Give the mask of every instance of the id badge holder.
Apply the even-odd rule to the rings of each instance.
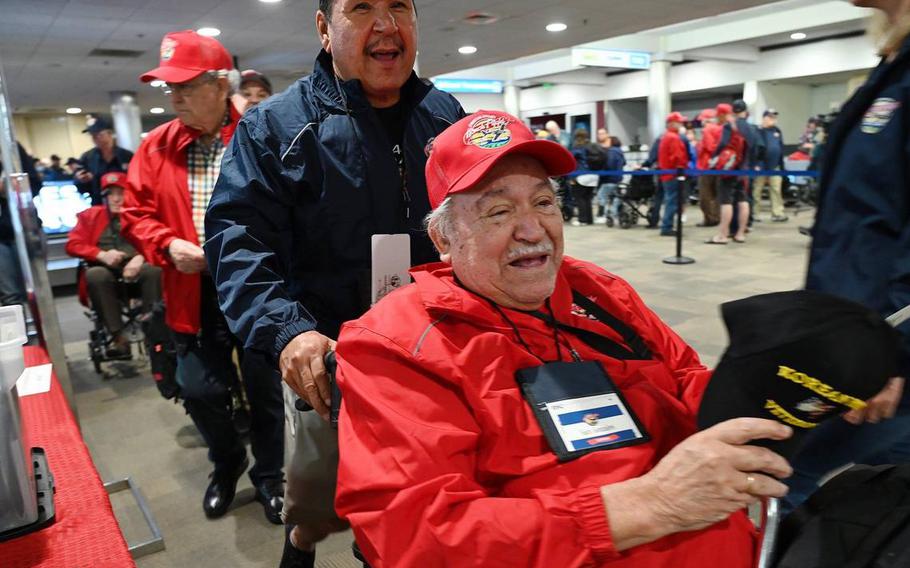
[[[569,461],[592,452],[614,449],[649,442],[650,437],[629,405],[598,362],[555,362],[536,367],[519,370],[515,375],[526,401],[530,404],[550,446],[560,461]]]
[[[371,240],[371,278],[370,305],[374,305],[386,295],[398,288],[407,285],[410,281],[409,271],[411,264],[410,235],[406,234],[373,234]]]

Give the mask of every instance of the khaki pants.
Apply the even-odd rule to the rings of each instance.
[[[705,175],[698,178],[699,205],[703,215],[703,223],[706,225],[717,225],[719,222],[719,206],[717,200],[717,183],[719,178],[716,176],[709,176]]]
[[[784,216],[784,207],[782,193],[782,176],[757,176],[754,181],[753,191],[754,197],[754,213],[756,214],[760,212],[761,191],[766,184],[769,186],[769,192],[772,214],[775,218]]]

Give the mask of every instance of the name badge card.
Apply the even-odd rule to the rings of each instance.
[[[377,234],[372,236],[371,243],[372,257],[371,301],[372,306],[386,295],[399,287],[406,285],[411,281],[408,271],[411,266],[410,235],[406,234]]]
[[[612,382],[598,362],[555,362],[517,371],[516,377],[526,401],[530,404],[551,448],[561,461],[573,460],[589,452],[614,449],[647,442],[651,439],[620,392]]]

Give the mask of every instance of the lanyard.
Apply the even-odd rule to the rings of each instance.
[[[549,317],[545,314],[539,314],[540,318],[553,328],[553,338],[557,352],[557,361],[562,361],[562,347],[559,334],[559,325],[556,321],[548,298],[546,301],[546,305],[549,312]],[[488,299],[491,305],[511,327],[517,339],[526,351],[546,365],[547,361],[532,351],[530,347],[521,335],[517,326],[496,303]],[[569,351],[574,362],[580,362],[581,358],[575,350],[570,345]]]

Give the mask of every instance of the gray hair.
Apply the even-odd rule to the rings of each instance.
[[[452,196],[447,196],[439,206],[426,215],[424,221],[424,225],[427,231],[431,233],[435,232],[447,239],[451,240],[454,225],[453,212]]]

